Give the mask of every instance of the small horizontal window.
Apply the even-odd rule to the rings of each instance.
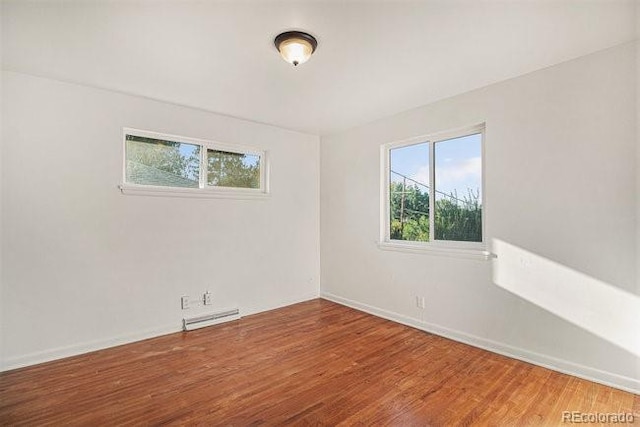
[[[245,192],[266,193],[266,182],[265,152],[207,141],[130,129],[125,129],[124,138],[124,184],[129,188],[143,187],[143,191],[156,189],[162,194],[167,194],[167,189],[190,189],[206,191]],[[187,191],[182,194],[191,194]]]

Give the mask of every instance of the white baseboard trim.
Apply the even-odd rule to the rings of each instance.
[[[182,331],[182,325],[181,321],[175,321],[177,323],[157,328],[100,340],[91,341],[27,354],[5,360],[0,363],[0,372],[11,370],[64,358],[78,355],[144,340]],[[306,301],[319,298],[319,293],[314,293],[303,297],[282,301],[276,304],[269,306],[245,308],[240,308],[240,315],[244,317],[249,315],[271,310]]]
[[[456,341],[519,360],[566,374],[640,395],[640,380],[582,365],[550,356],[515,347],[502,343],[447,328],[442,326],[406,316],[326,292],[321,292],[321,298],[343,305],[380,317]]]
[[[308,301],[320,298],[320,293],[314,293],[304,296],[295,298],[287,299],[277,304],[268,306],[248,307],[241,312],[242,317],[273,310]]]
[[[24,367],[78,355],[139,341],[181,331],[181,324],[177,321],[175,325],[161,327],[134,333],[109,338],[105,339],[86,342],[27,354],[5,360],[0,368],[0,372]]]

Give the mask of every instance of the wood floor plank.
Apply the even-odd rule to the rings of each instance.
[[[318,299],[241,319],[237,321],[185,333],[174,334],[0,374],[0,425],[319,425],[400,425],[404,426],[497,425],[562,425],[562,411],[602,412],[636,412],[640,424],[640,396],[585,381],[449,340],[385,320],[327,301]]]

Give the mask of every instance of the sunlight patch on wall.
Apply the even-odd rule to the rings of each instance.
[[[498,239],[493,239],[493,251],[498,257],[494,260],[493,279],[495,284],[560,317],[640,357],[640,297],[548,259]]]

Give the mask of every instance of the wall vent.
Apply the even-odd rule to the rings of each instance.
[[[183,330],[187,331],[217,324],[238,319],[241,317],[238,308],[222,311],[221,311],[205,315],[189,318],[183,318]]]

